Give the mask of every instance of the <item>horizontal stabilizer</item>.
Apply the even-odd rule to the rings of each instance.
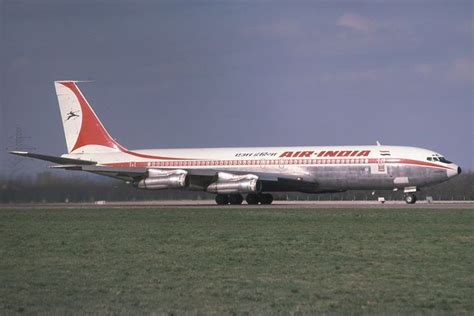
[[[55,163],[62,165],[94,165],[98,163],[94,161],[83,160],[79,159],[66,158],[55,156],[46,155],[26,152],[20,151],[11,151],[8,153],[15,155],[26,157],[28,157]]]

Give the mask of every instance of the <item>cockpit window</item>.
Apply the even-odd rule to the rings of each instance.
[[[439,161],[447,164],[451,164],[452,162],[448,160],[444,157],[439,157]]]
[[[434,156],[430,157],[425,158],[429,161],[437,161],[448,164],[451,164],[452,162],[448,160],[444,157],[440,156]]]

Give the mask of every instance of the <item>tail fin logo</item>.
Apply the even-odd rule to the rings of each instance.
[[[67,117],[65,121],[67,121],[72,118],[76,118],[80,116],[79,114],[76,114],[80,111],[69,111],[71,112],[67,113]]]

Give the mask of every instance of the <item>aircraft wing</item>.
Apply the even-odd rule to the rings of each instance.
[[[79,171],[85,171],[97,174],[115,177],[128,181],[146,177],[149,168],[139,167],[114,167],[95,165],[62,164],[51,166],[51,168],[60,169]],[[182,168],[186,170],[189,176],[199,178],[208,178],[211,180],[215,178],[218,172],[224,172],[228,173],[230,171],[214,169],[190,169]],[[271,173],[261,173],[245,172],[244,174],[252,173],[258,176],[260,180],[273,181],[278,181],[278,176]],[[230,172],[233,174],[242,174],[240,173]],[[158,168],[152,168],[154,169],[163,170]]]
[[[121,180],[128,181],[132,182],[143,178],[147,176],[147,168],[142,168],[114,167],[93,165],[74,165],[55,165],[50,167],[52,168],[69,170],[84,171],[110,177],[116,178]]]
[[[94,165],[98,163],[94,161],[93,161],[77,159],[58,157],[59,156],[53,156],[40,154],[21,151],[10,151],[9,153],[14,155],[33,158],[37,159],[51,162],[63,165],[69,164],[72,165]]]
[[[93,161],[60,157],[21,151],[11,151],[10,154],[42,160],[52,162],[58,164],[50,167],[52,168],[69,170],[84,171],[120,179],[126,181],[134,181],[137,179],[145,177],[147,174],[146,168],[125,168],[121,167],[119,168],[103,166],[97,166],[97,162]]]
[[[142,167],[114,167],[95,165],[77,165],[70,164],[66,165],[56,165],[51,167],[62,169],[84,171],[92,173],[111,177],[132,182],[142,179],[148,176],[148,168]],[[284,184],[288,186],[297,186],[306,185],[313,188],[317,183],[315,179],[307,177],[308,175],[300,172],[296,172],[293,174],[281,174],[269,172],[249,172],[244,172],[246,173],[236,172],[229,172],[233,174],[254,174],[262,181],[268,183],[277,183]],[[193,183],[202,186],[206,186],[217,180],[217,173],[220,172],[230,173],[226,170],[214,169],[188,169],[184,168],[181,170],[186,170]]]
[[[97,162],[85,160],[60,157],[20,151],[11,151],[10,154],[38,159],[51,162],[58,164],[50,167],[53,168],[69,170],[84,171],[105,176],[111,177],[125,181],[134,182],[142,179],[148,176],[148,168],[142,167],[114,167],[97,165]],[[188,169],[184,168],[194,183],[204,187],[217,180],[217,176],[218,172],[223,172],[235,174],[252,174],[258,176],[259,180],[268,184],[271,186],[275,184],[283,184],[288,187],[306,186],[312,190],[319,183],[304,170],[294,170],[291,173],[287,172],[283,174],[269,170],[249,170],[245,172],[232,171],[216,169]]]

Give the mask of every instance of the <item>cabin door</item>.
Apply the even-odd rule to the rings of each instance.
[[[376,164],[372,164],[371,167],[371,173],[374,174],[387,174],[386,159],[384,158],[377,158]]]

